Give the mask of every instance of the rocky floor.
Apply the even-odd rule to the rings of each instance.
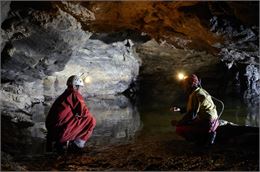
[[[66,156],[58,156],[54,154],[48,154],[36,156],[16,157],[8,162],[6,159],[2,164],[2,170],[31,170],[35,171],[42,170],[46,171],[50,170],[75,171],[101,171],[106,170],[110,171],[135,170],[147,171],[156,170],[156,171],[163,170],[220,170],[259,171],[259,147],[250,147],[235,145],[228,145],[218,144],[214,145],[210,148],[202,147],[198,147],[183,140],[177,137],[173,138],[174,133],[169,132],[163,139],[161,137],[155,136],[145,137],[145,139],[137,139],[134,142],[122,145],[110,146],[101,148],[95,147],[87,147],[82,154],[69,154]]]

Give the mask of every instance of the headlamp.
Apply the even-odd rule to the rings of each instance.
[[[84,78],[84,82],[87,84],[90,84],[91,82],[91,78],[92,77],[88,76]]]
[[[180,72],[177,74],[177,76],[178,80],[182,81],[183,80],[187,78],[187,77],[184,73]]]

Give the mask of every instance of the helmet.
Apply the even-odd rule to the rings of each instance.
[[[189,75],[187,78],[184,79],[184,84],[191,87],[195,87],[199,85],[200,83],[198,77],[194,74]]]
[[[78,76],[77,75],[73,75],[69,77],[67,81],[67,86],[84,86],[83,80]]]

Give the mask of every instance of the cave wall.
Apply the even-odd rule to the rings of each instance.
[[[178,71],[198,74],[207,89],[216,96],[221,97],[230,96],[230,91],[235,90],[235,97],[239,97],[247,106],[253,116],[258,115],[260,90],[259,69],[259,2],[205,2],[197,1],[181,2],[157,2],[153,1],[135,2],[94,2],[88,1],[78,2],[35,2],[5,2],[1,2],[1,114],[5,122],[10,122],[11,128],[20,127],[24,129],[24,135],[33,134],[32,127],[29,133],[26,128],[34,126],[37,131],[43,129],[45,124],[36,122],[43,122],[48,108],[42,110],[40,105],[47,106],[66,88],[66,79],[73,74],[83,75],[86,86],[83,91],[85,98],[119,94],[125,91],[134,82],[139,82],[139,95],[148,106],[152,104],[169,106],[172,100],[181,96],[179,87],[175,77]],[[34,116],[38,105],[42,114],[38,117]],[[138,126],[132,126],[134,132]]]
[[[218,66],[221,60],[215,56],[204,51],[199,51],[178,49],[174,49],[168,46],[162,44],[158,44],[155,40],[151,40],[139,46],[136,50],[142,60],[142,65],[140,69],[139,81],[141,98],[141,102],[146,106],[150,108],[169,107],[173,103],[176,105],[186,101],[181,97],[185,97],[177,76],[180,71],[186,75],[188,74],[195,73],[202,79],[202,81],[207,88],[209,88],[212,93],[218,89],[218,85],[213,84],[217,82],[210,83],[210,79],[219,80],[220,76],[214,75],[219,72]]]
[[[199,1],[185,2],[162,2],[146,1],[144,2],[92,2],[58,3],[57,5],[61,8],[71,12],[83,25],[86,30],[93,30],[97,32],[118,32],[124,30],[132,30],[148,36],[153,39],[162,47],[169,47],[169,49],[189,49],[200,52],[205,52],[205,55],[198,55],[198,58],[206,57],[211,55],[213,59],[220,59],[214,65],[196,70],[188,70],[199,74],[202,79],[206,80],[205,84],[210,84],[209,88],[215,87],[212,92],[219,97],[228,96],[217,90],[223,90],[228,94],[233,90],[238,89],[235,94],[247,103],[248,97],[252,97],[259,96],[258,91],[254,91],[253,96],[249,90],[259,90],[259,84],[252,85],[248,84],[252,79],[245,71],[249,69],[252,69],[251,73],[255,73],[256,79],[259,74],[259,2],[250,1],[248,2],[232,2],[228,1],[216,2],[203,2]],[[73,13],[74,6],[80,6],[84,9],[88,9],[88,13],[93,17],[87,21],[82,21],[81,12]],[[158,74],[158,70],[150,71],[150,75],[154,74],[157,77],[172,74],[174,70],[166,70]],[[159,64],[165,56],[156,54],[149,52],[143,60],[149,63],[149,56],[156,56]],[[197,61],[191,58],[186,61],[197,66]],[[176,85],[172,79],[169,83],[167,79],[162,85],[172,84]],[[158,91],[158,87],[153,90],[149,90],[147,86],[147,94]],[[234,79],[239,88],[233,88],[237,86],[229,82]],[[139,51],[143,46],[138,44],[136,46]],[[257,78],[253,83],[260,83]],[[148,65],[143,62],[143,68]],[[257,106],[258,102],[254,100],[254,104]],[[205,71],[212,69],[209,74]],[[150,49],[157,48],[152,45]],[[147,72],[140,70],[141,74]],[[154,70],[157,67],[149,67]],[[227,85],[232,88],[233,89],[228,89]],[[208,66],[206,61],[204,66]],[[179,57],[184,59],[187,57]],[[173,64],[172,68],[176,68]],[[252,67],[247,66],[254,65]]]
[[[36,138],[44,140],[46,130],[44,122],[50,106],[54,100],[59,95],[66,89],[66,82],[69,76],[76,74],[81,75],[86,85],[83,90],[83,97],[95,97],[115,95],[125,91],[133,80],[137,77],[141,63],[132,45],[131,40],[125,39],[112,42],[102,41],[99,35],[89,31],[83,30],[80,22],[70,14],[56,6],[49,3],[42,2],[37,5],[37,2],[12,2],[10,5],[10,10],[7,17],[3,22],[1,26],[1,46],[3,46],[1,54],[1,104],[2,130],[4,141],[3,146],[5,150],[11,150],[10,147],[17,145],[31,145]],[[119,121],[125,118],[130,120],[130,127],[127,129],[129,133],[133,133],[138,129],[139,123],[131,125],[132,115],[137,112],[132,112],[130,107],[117,108],[115,104],[110,104],[109,111],[111,112],[110,117],[114,119],[111,115],[116,114],[123,114]],[[92,113],[96,116],[104,114],[108,107],[101,112],[96,112],[94,105],[90,104],[90,108]],[[113,134],[117,136],[116,132],[121,132],[122,127],[118,127]],[[100,98],[103,103],[99,103],[100,107],[105,103],[105,98]],[[13,132],[12,137],[8,137],[8,131]],[[6,9],[9,5],[3,6],[0,7]],[[125,109],[127,113],[122,113]],[[111,99],[119,99],[115,97]]]
[[[3,96],[1,98],[3,104],[2,108],[10,109],[11,106],[20,109],[28,109],[33,103],[42,102],[46,99],[54,98],[63,92],[66,87],[66,81],[68,77],[74,74],[82,74],[86,82],[86,86],[83,91],[88,96],[108,94],[116,94],[122,92],[127,89],[130,83],[137,77],[140,64],[138,56],[136,56],[132,47],[125,47],[127,40],[124,40],[108,44],[97,39],[90,39],[93,33],[83,30],[81,24],[73,16],[58,8],[52,12],[32,9],[21,9],[13,5],[13,10],[8,19],[2,23],[2,37],[5,44],[1,56],[1,78],[2,84],[1,88]]]
[[[10,3],[12,2],[8,1],[1,1],[1,23],[7,18],[9,10],[10,10]]]
[[[258,19],[259,3],[255,2],[163,2],[148,1],[144,2],[47,2],[12,2],[8,18],[2,24],[2,59],[2,83],[21,82],[30,82],[33,87],[38,86],[46,96],[56,96],[65,88],[64,84],[70,73],[85,74],[88,80],[95,78],[92,83],[87,85],[86,90],[90,95],[101,94],[114,94],[123,92],[138,75],[141,62],[135,49],[142,51],[143,45],[146,41],[153,39],[162,47],[167,47],[174,50],[176,49],[193,50],[195,55],[198,52],[205,52],[205,57],[210,56],[214,59],[219,59],[218,63],[223,63],[223,67],[228,69],[224,72],[218,72],[222,75],[229,72],[232,67],[236,69],[239,76],[238,81],[242,94],[249,94],[250,90],[257,90],[258,84],[255,89],[248,83],[251,78],[244,78],[247,65],[251,65],[257,70],[259,62],[258,43]],[[208,67],[204,69],[196,70],[190,70],[190,72],[196,72],[207,80],[212,80],[209,74],[204,74]],[[188,58],[187,63],[194,64],[198,63],[195,58]],[[6,15],[9,5],[1,5]],[[158,62],[165,57],[156,54]],[[172,70],[166,70],[160,74],[167,73],[173,74]],[[174,61],[180,58],[186,59],[185,54],[184,57],[175,57]],[[203,53],[197,58],[204,58]],[[217,68],[215,63],[211,68]],[[149,71],[154,74],[158,71]],[[99,50],[93,50],[98,46]],[[108,71],[112,68],[114,72]],[[259,95],[257,91],[253,93]],[[152,44],[151,49],[155,48]],[[169,50],[161,49],[167,52]],[[147,59],[143,60],[149,63]]]

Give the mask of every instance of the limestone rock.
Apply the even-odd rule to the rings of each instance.
[[[83,74],[82,77],[85,83],[85,87],[83,88],[83,92],[87,96],[112,94],[113,95],[125,91],[133,80],[135,80],[139,72],[140,61],[138,59],[135,55],[134,49],[125,47],[125,41],[121,42],[115,42],[111,44],[107,44],[101,41],[89,39],[78,51],[74,53],[62,71],[56,72],[51,76],[46,77],[44,81],[45,95],[56,96],[64,91],[66,87],[66,82],[69,76],[73,74],[77,74],[79,75]]]
[[[10,6],[11,2],[9,1],[1,1],[1,25],[3,21],[7,18],[9,10],[10,10]]]
[[[55,71],[62,70],[73,53],[76,50],[90,37],[91,33],[82,31],[81,26],[72,16],[60,10],[58,10],[56,18],[47,13],[36,11],[31,11],[31,15],[26,18],[12,22],[10,28],[6,29],[9,40],[10,48],[4,50],[6,51],[3,57],[2,73],[3,79],[32,81],[35,79],[42,79],[46,75],[50,75]],[[17,37],[18,34],[22,36]]]
[[[232,23],[224,19],[220,19],[215,16],[212,20],[212,31],[217,34],[224,35],[230,39],[226,39],[225,43],[220,46],[221,50],[219,54],[223,62],[226,63],[227,69],[230,70],[235,67],[240,78],[238,78],[241,90],[241,94],[248,106],[252,107],[254,106],[259,107],[259,101],[255,99],[259,99],[260,94],[259,93],[260,88],[259,83],[259,77],[260,73],[259,68],[259,47],[258,42],[259,38],[258,35],[259,31],[257,30],[255,26],[250,27],[242,25],[238,25],[237,23]],[[248,105],[252,103],[255,105]],[[255,114],[259,114],[256,111]]]
[[[151,108],[147,102],[155,102],[156,106],[163,104],[167,107],[173,99],[179,100],[180,92],[175,76],[178,71],[184,71],[198,74],[212,90],[217,90],[220,75],[226,75],[231,67],[237,74],[232,77],[238,80],[242,91],[240,92],[251,111],[248,120],[257,118],[256,114],[259,106],[259,26],[258,22],[259,2],[244,3],[240,2],[164,2],[63,2],[15,2],[1,2],[1,20],[1,90],[1,108],[3,123],[2,138],[5,138],[4,149],[11,150],[10,143],[16,143],[22,147],[29,143],[25,149],[29,149],[35,139],[42,143],[45,135],[44,119],[54,99],[65,90],[67,77],[75,74],[82,75],[86,86],[83,92],[84,97],[89,98],[88,103],[90,108],[99,121],[95,137],[104,133],[108,136],[105,140],[111,142],[130,137],[137,131],[141,124],[137,110],[124,98],[113,97],[114,95],[125,91],[131,83],[140,81],[140,94],[146,104]],[[227,66],[225,71],[217,67],[221,61]],[[8,136],[8,132],[13,132],[13,137]],[[240,11],[247,11],[241,15]],[[97,140],[96,144],[103,142]]]
[[[93,40],[88,38],[93,34],[83,30],[81,24],[72,15],[58,7],[54,14],[45,11],[29,9],[26,11],[14,11],[7,21],[5,21],[2,34],[7,42],[2,52],[2,64],[1,75],[2,73],[1,100],[2,104],[1,109],[13,122],[18,123],[24,120],[30,123],[32,119],[34,120],[39,118],[44,119],[46,111],[37,117],[37,113],[32,110],[37,107],[36,103],[41,103],[49,99],[55,98],[63,92],[66,88],[66,81],[70,75],[85,73],[84,79],[87,83],[83,93],[88,92],[84,95],[90,96],[104,94],[115,94],[120,93],[127,89],[131,82],[137,77],[139,69],[140,62],[134,53],[134,48],[125,46],[127,41],[123,40],[118,42],[110,43],[105,43],[97,39]],[[27,116],[23,113],[17,111],[22,111],[32,115]]]

